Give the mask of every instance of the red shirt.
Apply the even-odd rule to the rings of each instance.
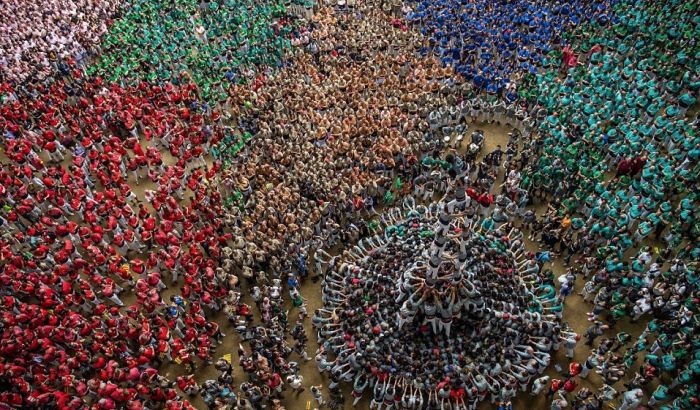
[[[572,378],[568,378],[570,379],[567,379],[563,386],[564,390],[569,393],[573,392],[575,390],[577,386],[577,382]]]
[[[551,385],[550,389],[555,392],[559,390],[562,386],[562,381],[559,379],[553,379]]]

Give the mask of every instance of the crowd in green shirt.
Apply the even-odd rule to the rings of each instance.
[[[685,114],[696,102],[700,61],[696,42],[689,40],[700,31],[700,17],[688,12],[688,3],[677,1],[661,4],[641,2],[623,1],[616,5],[618,21],[612,28],[586,24],[570,37],[577,49],[589,53],[588,60],[561,76],[557,67],[532,77],[530,86],[523,87],[521,95],[539,107],[539,158],[532,166],[527,188],[538,193],[553,192],[568,199],[562,201],[566,212],[571,213],[583,206],[589,226],[605,240],[630,234],[635,239],[627,244],[639,243],[654,231],[668,227],[670,232],[691,234],[694,238],[700,234],[700,223],[690,203],[697,204],[696,181],[699,173],[700,141],[696,126]],[[641,168],[634,172],[618,172],[612,180],[609,175],[624,160],[636,159]],[[685,207],[672,205],[682,198],[689,202]],[[693,58],[680,58],[688,53]]]
[[[537,118],[534,159],[526,167],[523,187],[534,196],[551,200],[562,215],[572,219],[572,228],[594,245],[588,254],[598,260],[604,274],[592,278],[597,290],[608,288],[598,295],[597,311],[613,323],[624,318],[638,320],[646,313],[667,318],[652,322],[625,358],[630,367],[642,352],[646,364],[656,369],[664,381],[674,381],[660,386],[653,394],[653,402],[663,403],[664,409],[697,409],[700,342],[688,336],[698,331],[698,257],[700,253],[700,193],[698,184],[700,151],[697,116],[697,95],[700,88],[700,16],[697,12],[700,1],[677,1],[659,2],[623,0],[616,3],[614,9],[615,18],[603,25],[595,22],[580,25],[564,38],[578,55],[580,64],[571,68],[552,63],[537,75],[526,75],[519,91],[520,97],[528,102],[531,114]],[[548,61],[558,60],[562,52],[553,50]],[[670,259],[672,268],[662,273],[661,265]],[[649,304],[638,303],[645,297]]]
[[[202,99],[213,102],[226,100],[229,83],[237,81],[261,67],[276,67],[283,63],[286,54],[291,48],[290,34],[293,29],[292,21],[287,19],[284,4],[277,0],[259,2],[250,0],[210,0],[202,2],[191,0],[132,0],[123,16],[113,24],[100,45],[102,52],[87,70],[89,74],[99,74],[111,82],[137,82],[142,80],[179,83],[187,75],[198,85]]]

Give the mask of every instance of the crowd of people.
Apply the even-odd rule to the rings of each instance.
[[[336,358],[334,365],[325,367],[319,362],[319,370],[328,372],[332,382],[346,381],[353,384],[354,403],[358,402],[368,387],[372,390],[371,407],[466,409],[487,398],[492,402],[507,403],[550,365],[550,350],[561,345],[560,309],[556,309],[557,298],[551,294],[555,284],[543,272],[534,255],[525,250],[522,233],[509,224],[496,222],[493,217],[482,219],[474,211],[481,206],[456,185],[449,201],[416,207],[407,202],[405,208],[388,210],[384,235],[362,239],[353,249],[353,258],[344,258],[325,274],[323,289],[324,308],[318,310],[314,317],[322,352],[332,352]],[[470,179],[469,171],[457,175],[456,180]]]
[[[201,399],[208,408],[282,409],[307,387],[318,406],[343,407],[343,382],[352,386],[355,403],[366,395],[376,408],[468,408],[485,399],[507,408],[518,389],[548,396],[553,408],[598,409],[615,399],[624,410],[644,404],[672,409],[697,408],[700,355],[698,340],[698,124],[695,109],[698,86],[697,2],[618,2],[427,3],[404,9],[407,17],[369,1],[346,7],[323,7],[307,22],[292,19],[278,2],[130,2],[99,43],[119,6],[97,1],[79,9],[60,3],[38,20],[34,6],[13,3],[20,20],[5,20],[0,108],[3,149],[0,191],[0,403],[27,408],[194,408],[190,401]],[[561,323],[565,303],[583,277],[580,295],[593,304],[589,328],[576,331]],[[311,323],[321,343],[314,359],[330,380],[328,387],[305,385],[301,369],[308,359]],[[475,123],[510,125],[509,142],[481,156],[484,134]],[[540,375],[550,364],[550,351],[562,347],[569,362],[555,379]],[[596,392],[579,385],[594,370],[606,383]],[[320,280],[323,295],[302,294],[302,282]],[[574,349],[582,338],[591,349],[586,361],[575,361]],[[390,209],[409,203],[426,204],[404,218]],[[217,347],[231,337],[240,342],[236,357]],[[557,276],[547,264],[560,255],[569,269]],[[649,323],[640,335],[622,331],[628,321]],[[544,250],[529,254],[516,226]],[[321,297],[325,305],[307,321],[309,300]],[[215,366],[218,378],[202,381],[200,369]],[[395,276],[413,260],[414,273]],[[532,210],[539,203],[549,204],[543,216]],[[437,51],[437,57],[421,55],[422,46]],[[455,17],[470,15],[461,28]],[[233,380],[238,367],[245,380]],[[479,38],[463,39],[463,30]],[[168,378],[165,368],[179,369]]]
[[[460,74],[488,93],[501,95],[505,98],[515,99],[518,80],[526,73],[535,73],[547,64],[548,52],[565,45],[562,35],[579,24],[590,20],[606,24],[609,20],[611,1],[573,1],[559,2],[522,0],[510,2],[481,0],[472,2],[448,0],[436,1],[426,0],[407,3],[412,7],[406,15],[408,21],[419,25],[421,32],[429,39],[422,52],[436,53],[444,64],[452,66]]]
[[[697,333],[698,263],[700,226],[698,216],[698,160],[700,152],[697,115],[687,115],[696,102],[698,79],[697,45],[693,38],[700,22],[688,9],[694,5],[680,2],[654,3],[623,1],[614,6],[616,23],[606,26],[598,24],[582,25],[571,34],[579,62],[575,67],[557,66],[531,77],[532,88],[523,87],[531,116],[537,121],[539,136],[526,154],[539,160],[523,164],[523,185],[533,196],[550,202],[550,211],[540,223],[539,239],[560,253],[586,255],[571,266],[573,271],[587,279],[581,294],[595,305],[590,315],[589,345],[593,344],[604,322],[613,325],[624,319],[636,322],[650,316],[654,318],[636,342],[628,337],[604,340],[587,360],[600,364],[599,371],[607,383],[617,382],[642,362],[629,388],[645,387],[656,377],[662,381],[650,404],[672,408],[694,408],[699,400],[692,370],[697,367],[698,341],[688,335]],[[624,397],[629,409],[641,403],[642,390]],[[633,342],[621,355],[616,351]],[[683,383],[671,381],[683,374]],[[675,389],[673,397],[669,394],[669,385]]]
[[[208,183],[217,171],[217,165],[207,166],[203,158],[209,147],[229,131],[215,121],[216,113],[207,114],[198,109],[195,85],[121,87],[94,79],[73,78],[71,85],[58,80],[47,89],[29,89],[34,97],[21,97],[9,86],[3,88],[2,120],[6,159],[2,166],[2,257],[3,331],[2,348],[3,402],[18,406],[76,408],[91,403],[105,409],[117,407],[142,408],[165,404],[173,408],[177,393],[156,371],[162,362],[179,361],[194,368],[195,360],[210,362],[217,342],[223,335],[217,323],[208,319],[203,309],[217,309],[235,281],[235,273],[221,271],[221,254],[232,234],[224,232],[221,197]],[[180,287],[180,293],[167,300],[163,296],[166,283]],[[134,190],[142,182],[154,187],[137,196]],[[133,302],[126,306],[123,295],[128,293]]]
[[[198,85],[203,98],[210,103],[223,103],[228,96],[231,83],[246,81],[255,76],[258,67],[275,67],[281,65],[286,53],[291,49],[291,32],[297,30],[292,19],[286,16],[283,4],[279,1],[223,0],[196,1],[192,0],[137,0],[131,2],[122,17],[115,21],[101,41],[96,61],[86,69],[89,74],[95,73],[112,82],[165,81],[178,83],[184,71]]]
[[[118,16],[121,10],[121,2],[114,0],[54,0],[42,3],[28,2],[20,0],[8,0],[3,2],[0,12],[0,81],[7,82],[42,81],[54,75],[56,71],[63,69],[69,61],[83,61],[91,54],[95,52],[95,47],[113,19]]]

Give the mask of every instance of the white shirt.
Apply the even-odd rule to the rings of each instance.
[[[299,375],[291,375],[287,378],[287,382],[294,390],[298,389],[302,386],[303,380],[303,376]]]

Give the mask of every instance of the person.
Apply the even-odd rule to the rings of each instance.
[[[540,394],[544,389],[544,387],[548,384],[549,380],[549,376],[544,376],[537,378],[533,383],[531,391],[531,395],[536,396]]]
[[[311,386],[311,390],[310,390],[314,399],[318,404],[319,406],[323,406],[325,403],[322,392],[322,385],[313,385],[315,386]]]
[[[566,357],[571,360],[574,356],[574,350],[578,341],[580,340],[580,336],[581,335],[573,333],[575,334],[570,334],[565,337],[564,339],[564,343],[563,343],[566,350]]]
[[[563,395],[560,395],[560,396],[556,398],[551,402],[550,409],[553,410],[562,410],[566,409],[569,405],[569,403]]]
[[[286,381],[290,388],[291,387],[295,394],[297,394],[301,393],[305,390],[302,386],[304,381],[304,376],[300,375],[297,375],[291,374],[287,377]]]
[[[594,369],[599,364],[599,360],[597,352],[592,352],[583,365],[580,373],[579,374],[580,379],[586,379],[590,373],[590,371]]]
[[[631,389],[622,394],[622,402],[619,408],[621,410],[626,410],[636,408],[641,402],[644,395],[643,391],[639,388],[634,388],[636,389]]]
[[[649,399],[648,404],[650,406],[655,406],[657,403],[666,401],[668,398],[668,393],[669,387],[661,383],[654,391]]]
[[[605,330],[607,330],[608,326],[599,321],[595,321],[592,325],[588,327],[585,333],[586,339],[585,345],[592,346],[596,338],[604,334]]]
[[[549,399],[553,397],[555,393],[559,392],[563,385],[563,382],[559,379],[552,379],[552,381],[549,387],[549,389],[546,395]]]

